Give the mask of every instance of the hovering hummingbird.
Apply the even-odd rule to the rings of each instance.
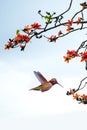
[[[40,81],[41,85],[38,86],[30,89],[31,90],[35,90],[43,92],[49,90],[53,85],[57,84],[63,88],[63,86],[57,82],[56,78],[52,78],[51,80],[47,81],[47,79],[39,72],[34,71],[34,73],[38,80]]]

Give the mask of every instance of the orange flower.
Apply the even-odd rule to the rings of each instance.
[[[75,94],[73,94],[73,99],[77,99],[79,96],[77,93]]]
[[[12,47],[13,47],[13,42],[9,41],[7,42],[9,43],[5,44],[5,48],[3,49],[8,50]]]
[[[70,50],[72,51],[68,50],[67,53],[67,55],[62,58],[66,59],[64,61],[68,63],[70,62],[68,61],[75,57],[79,56],[78,52],[74,50]]]
[[[40,29],[41,25],[37,23],[33,23],[35,24],[31,24],[31,27],[34,29]]]
[[[73,58],[74,57],[75,57],[79,56],[78,52],[74,50],[70,50],[72,51],[68,50],[67,52],[67,56],[68,55]]]
[[[23,35],[23,39],[26,43],[30,41],[30,37],[26,35]]]
[[[66,31],[69,32],[73,29],[75,28],[73,28],[69,25],[68,24]]]
[[[13,39],[15,40],[17,44],[21,42],[23,38],[23,35],[19,34]]]
[[[58,36],[61,36],[59,35],[63,34],[61,30],[58,32]]]
[[[30,37],[26,35],[23,35],[19,34],[13,39],[15,40],[17,44],[22,42],[25,41],[26,43],[30,41]]]
[[[53,35],[49,37],[48,40],[50,42],[56,42],[57,39],[59,39],[55,36],[57,35]]]
[[[77,26],[80,22],[81,23],[82,20],[79,16],[76,22],[77,22]]]
[[[32,28],[30,27],[28,26],[30,25],[28,25],[24,27],[23,31],[27,33],[29,33]]]
[[[69,63],[69,59],[70,60],[73,58],[71,57],[67,55],[68,56],[63,56],[64,60],[64,62],[65,62]]]
[[[72,94],[73,96],[74,92],[71,88],[70,90],[70,94]]]
[[[23,51],[25,49],[26,45],[27,44],[23,45],[20,45],[21,51]]]
[[[80,98],[87,99],[87,95],[84,94],[80,96],[82,97]]]
[[[86,61],[87,59],[87,51],[85,52],[81,55],[81,62]]]
[[[73,22],[73,20],[68,20],[68,25],[71,26]]]

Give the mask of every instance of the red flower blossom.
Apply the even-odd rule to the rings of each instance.
[[[71,88],[70,90],[70,94],[72,94],[73,96],[74,92]]]
[[[87,59],[87,51],[85,52],[81,55],[81,62],[86,61]]]
[[[79,16],[76,22],[77,22],[77,26],[80,22],[81,23],[82,20]]]
[[[30,37],[26,35],[19,34],[13,39],[15,40],[17,44],[21,42],[24,42],[25,40],[26,43],[30,41]]]
[[[76,93],[76,94],[73,95],[73,99],[77,99],[80,95]]]
[[[75,57],[79,56],[78,52],[74,50],[70,50],[72,51],[68,50],[67,53],[67,55],[62,57],[66,60],[63,60],[68,63],[69,63],[70,60]]]
[[[25,49],[26,45],[27,44],[23,45],[20,45],[21,51],[23,51]]]
[[[61,30],[58,32],[58,36],[61,36],[59,35],[63,34]]]
[[[41,25],[37,23],[33,23],[35,24],[31,24],[31,27],[34,29],[40,29]]]
[[[75,57],[79,56],[78,52],[74,50],[70,50],[72,51],[68,50],[67,53],[67,55],[73,58],[74,57]]]
[[[13,47],[13,42],[9,41],[7,42],[9,43],[5,44],[5,48],[3,49],[8,50],[12,47]]]
[[[81,96],[82,99],[87,99],[87,95],[84,94],[82,95]]]
[[[26,35],[23,35],[23,38],[26,43],[30,41],[30,37]]]
[[[68,55],[67,56],[63,56],[64,60],[64,62],[70,63],[68,62],[73,58]]]
[[[25,26],[23,30],[24,32],[29,33],[30,32],[32,28],[31,27],[30,28],[28,24],[27,26]]]
[[[57,35],[53,35],[49,37],[48,40],[50,42],[56,42],[57,39],[59,39],[55,36]]]
[[[73,28],[69,25],[68,24],[66,31],[69,32],[73,29],[75,28]]]
[[[68,24],[70,27],[73,23],[73,20],[68,20]]]

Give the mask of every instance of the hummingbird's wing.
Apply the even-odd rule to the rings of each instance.
[[[48,82],[44,76],[39,72],[34,71],[34,73],[37,78],[40,82],[42,84],[46,82]]]

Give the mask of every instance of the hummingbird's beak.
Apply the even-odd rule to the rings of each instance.
[[[57,82],[57,84],[63,88],[64,88],[61,84]]]

